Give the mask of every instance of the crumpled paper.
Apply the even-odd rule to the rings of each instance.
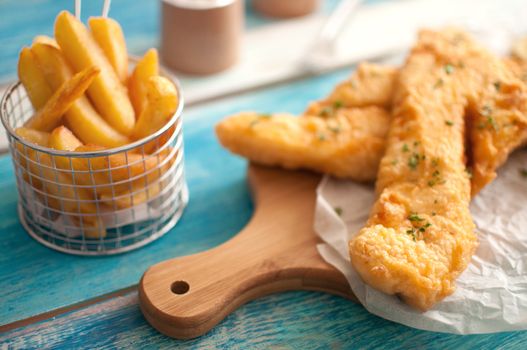
[[[314,229],[325,243],[318,245],[318,249],[323,258],[345,275],[355,295],[368,311],[383,318],[416,328],[426,330],[462,334],[487,333],[527,329],[527,177],[524,172],[527,167],[527,149],[514,153],[499,172],[498,178],[479,193],[473,200],[470,207],[478,232],[479,246],[467,270],[458,278],[456,291],[425,313],[412,309],[397,298],[375,290],[364,283],[351,265],[348,250],[348,242],[364,225],[375,199],[373,186],[363,185],[349,181],[336,180],[328,176],[324,177],[318,187]],[[343,208],[340,216],[334,208]]]

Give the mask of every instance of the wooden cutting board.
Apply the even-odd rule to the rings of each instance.
[[[341,273],[322,259],[315,247],[320,241],[313,229],[316,189],[320,177],[306,172],[287,171],[251,165],[248,171],[248,177],[255,204],[254,215],[246,227],[226,243],[205,252],[164,261],[149,268],[144,274],[139,285],[139,294],[141,310],[149,323],[160,332],[174,338],[185,339],[197,337],[207,332],[242,304],[268,294],[290,290],[312,290],[328,292],[355,300],[347,281]]]

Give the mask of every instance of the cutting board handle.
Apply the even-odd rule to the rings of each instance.
[[[316,250],[317,238],[312,228],[316,186],[320,178],[312,174],[277,170],[252,165],[249,169],[249,179],[256,207],[254,214],[248,225],[238,234],[222,245],[201,253],[165,261],[151,267],[144,273],[139,286],[139,295],[141,308],[148,322],[161,332],[169,336],[182,339],[197,337],[207,332],[239,306],[249,301],[271,293],[289,290],[318,290],[353,298],[349,285],[341,273],[322,260]]]

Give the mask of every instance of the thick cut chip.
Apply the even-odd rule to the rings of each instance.
[[[95,110],[86,96],[83,96],[76,100],[64,116],[65,121],[69,128],[80,138],[83,143],[88,143],[97,144],[106,147],[117,147],[129,143],[129,139],[118,132],[105,121]],[[72,71],[59,48],[47,44],[39,43],[35,43],[32,47],[32,51],[36,57],[41,67],[47,81],[53,90],[57,89],[74,75]]]
[[[101,72],[88,90],[88,94],[95,106],[97,110],[109,124],[124,135],[128,135],[133,129],[135,122],[134,110],[128,97],[126,89],[121,83],[113,68],[96,42],[91,34],[81,22],[68,12],[64,11],[57,16],[55,27],[55,37],[61,49],[69,64],[77,71],[93,66],[99,68]]]
[[[147,102],[147,92],[150,78],[159,75],[159,71],[158,54],[156,49],[149,49],[137,64],[133,71],[128,83],[129,95],[135,111],[136,117],[139,117],[146,106]]]
[[[78,73],[59,87],[41,109],[25,123],[25,127],[31,128],[43,131],[51,131],[58,125],[62,117],[74,103],[78,99],[84,94],[99,72],[98,68],[90,67]]]
[[[176,111],[178,106],[179,101],[177,91],[173,83],[165,77],[157,76],[149,78],[148,82],[147,99],[147,103],[138,119],[132,136],[137,139],[143,138],[152,134],[160,129],[169,121]]]
[[[122,83],[125,84],[128,76],[128,57],[124,35],[118,22],[110,18],[104,17],[91,17],[88,22],[91,32],[94,38],[103,51],[113,68]]]
[[[51,97],[53,93],[52,89],[49,86],[42,71],[34,54],[30,48],[24,47],[21,52],[18,63],[18,76],[27,93],[32,105],[35,110],[41,109]]]

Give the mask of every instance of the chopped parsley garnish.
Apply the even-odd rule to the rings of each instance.
[[[527,179],[527,168],[522,168],[524,169],[520,169],[520,171],[519,171],[521,176]]]
[[[325,141],[326,139],[326,135],[322,133],[319,133],[318,136],[318,140],[321,141]]]
[[[409,148],[407,144],[404,144],[402,148],[402,151],[405,152],[409,152]]]
[[[428,222],[425,225],[420,227],[419,230],[420,232],[424,233],[428,227],[429,228],[431,225],[432,227],[432,224]]]
[[[432,166],[437,167],[439,164],[439,158],[433,158],[431,162]]]
[[[257,124],[263,119],[270,119],[272,118],[272,114],[260,113],[255,120],[251,121],[251,122],[249,125],[250,128],[254,127]]]
[[[445,72],[449,75],[454,72],[455,68],[452,64],[446,64],[444,67]]]
[[[413,213],[408,216],[408,219],[413,222],[417,222],[424,221],[424,218],[421,218],[417,213]]]
[[[408,166],[413,170],[415,170],[419,164],[420,160],[420,158],[419,154],[415,153],[413,153],[410,157],[408,161]]]
[[[321,116],[328,116],[332,114],[333,112],[333,108],[329,106],[325,106],[327,107],[322,108],[319,114]]]
[[[490,125],[496,132],[498,129],[497,124],[493,117],[492,116],[488,116],[487,119],[487,124]]]
[[[498,81],[497,81],[493,83],[494,87],[495,87],[496,91],[500,91],[501,85],[502,84]]]
[[[343,209],[340,207],[335,207],[334,209],[335,213],[339,216],[342,216],[343,212]]]
[[[338,100],[336,101],[334,101],[333,106],[333,108],[338,109],[342,107],[343,107],[343,105],[342,101]]]
[[[454,124],[454,122],[450,120],[446,120],[445,123],[445,124],[449,126],[453,126]]]
[[[406,233],[412,236],[414,242],[415,240],[416,242],[416,238],[415,229],[412,228],[412,229],[407,230]]]

